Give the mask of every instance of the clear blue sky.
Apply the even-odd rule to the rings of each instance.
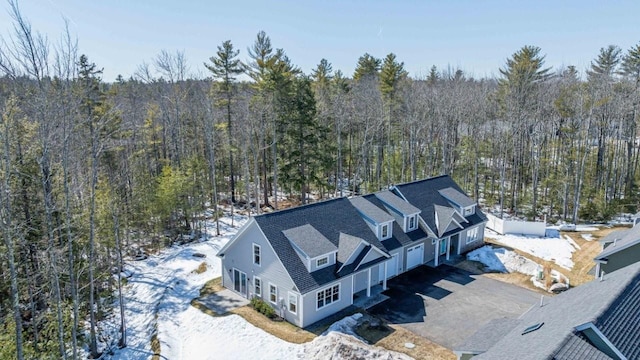
[[[596,56],[600,48],[614,43],[625,51],[640,41],[640,1],[512,1],[377,1],[371,0],[349,1],[298,0],[294,1],[232,0],[221,6],[220,1],[194,0],[75,0],[20,0],[19,4],[23,14],[32,24],[33,29],[46,34],[51,42],[57,42],[64,26],[63,16],[70,20],[70,31],[78,37],[80,51],[104,70],[104,80],[113,81],[117,74],[129,77],[143,61],[149,62],[163,49],[173,52],[180,49],[185,52],[191,73],[206,75],[203,65],[225,39],[231,40],[244,61],[248,58],[247,49],[253,42],[258,31],[264,30],[271,39],[274,48],[283,48],[293,62],[308,74],[324,57],[350,77],[359,57],[366,52],[381,58],[393,51],[413,77],[425,76],[431,66],[460,68],[476,77],[497,76],[506,59],[524,45],[537,45],[547,55],[546,64],[555,68],[565,65],[576,65],[582,72]],[[5,37],[11,29],[7,3],[0,3],[0,33]]]

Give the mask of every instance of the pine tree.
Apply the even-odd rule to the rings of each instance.
[[[231,104],[234,91],[234,83],[236,76],[244,72],[244,66],[237,57],[240,50],[234,50],[233,46],[230,40],[226,40],[221,46],[218,46],[217,56],[209,58],[213,65],[204,64],[207,69],[213,73],[214,78],[220,81],[219,87],[224,97],[223,105],[226,107],[227,125],[227,129],[229,152],[230,184],[231,200],[232,204],[236,204],[235,177],[233,162],[233,153],[234,151],[232,125],[232,115]]]
[[[381,60],[376,58],[366,52],[364,55],[359,58],[356,67],[353,77],[354,80],[358,81],[364,78],[371,77],[375,77],[379,74],[381,64]]]

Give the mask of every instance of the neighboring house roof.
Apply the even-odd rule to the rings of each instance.
[[[336,270],[343,264],[336,264],[337,268],[332,265],[310,273],[296,252],[283,230],[293,229],[308,224],[316,230],[339,250],[341,234],[347,234],[362,239],[371,245],[381,249],[385,249],[375,235],[349,200],[345,198],[338,198],[295,208],[288,209],[266,214],[259,215],[254,218],[292,279],[299,292],[303,294],[321,287],[326,284],[349,274],[342,271],[337,275]]]
[[[438,177],[397,185],[395,186],[395,190],[405,199],[414,206],[421,210],[420,216],[431,230],[436,232],[438,228],[436,224],[435,213],[436,213],[435,206],[437,205],[451,208],[451,203],[438,191],[450,188],[464,195],[464,191],[447,175],[443,175]],[[467,228],[487,221],[486,216],[476,207],[474,214],[466,217],[467,223],[461,224],[464,228]],[[438,236],[446,236],[450,233],[452,234],[460,230],[458,229]]]
[[[331,242],[309,223],[304,225],[282,231],[286,237],[300,249],[306,255],[311,258],[315,258],[338,250],[338,247]]]
[[[510,331],[519,324],[519,320],[510,318],[498,318],[490,321],[462,343],[456,346],[456,348],[467,353],[479,354],[486,351],[490,348],[502,338]]]
[[[461,207],[467,207],[472,206],[477,203],[463,193],[457,190],[452,187],[448,187],[440,190],[438,192],[447,199]]]
[[[387,190],[383,190],[374,194],[377,198],[381,200],[386,204],[400,212],[405,215],[420,213],[420,209],[419,209],[391,192]]]
[[[610,233],[598,241],[602,244],[605,244],[613,242],[615,240],[619,240],[627,234],[631,229],[632,228],[624,228],[626,229],[617,230]]]
[[[391,238],[382,241],[382,245],[384,246],[385,250],[390,251],[428,237],[428,236],[419,226],[417,229],[407,233],[404,232],[399,224],[394,221],[393,225]],[[363,197],[368,200],[368,201],[382,210],[386,211],[383,202],[374,194],[370,194]]]
[[[640,243],[640,224],[630,229],[626,230],[620,230],[614,233],[618,233],[618,234],[610,238],[611,240],[606,242],[613,242],[605,248],[600,254],[596,256],[595,260],[602,260],[606,259],[610,255],[619,252],[632,246]],[[603,243],[605,241],[600,241]]]
[[[377,224],[393,221],[395,219],[385,211],[377,207],[363,197],[354,197],[349,199],[352,205],[364,216],[370,219]]]
[[[599,332],[627,359],[640,359],[640,324],[637,320],[640,316],[640,262],[625,267],[606,275],[603,281],[597,279],[551,298],[541,307],[535,306],[519,318],[519,324],[486,352],[478,355],[478,359],[564,359],[568,360],[587,359],[604,359],[607,351],[589,340],[589,329],[596,329],[595,333]],[[523,330],[532,325],[544,323],[539,329],[522,335]]]

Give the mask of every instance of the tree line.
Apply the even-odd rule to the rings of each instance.
[[[639,146],[636,127],[640,91],[640,44],[625,51],[613,45],[601,48],[584,74],[573,66],[557,69],[545,67],[542,49],[530,45],[517,50],[500,67],[499,78],[472,78],[459,69],[432,69],[425,78],[412,77],[392,52],[381,59],[367,53],[358,58],[354,74],[345,75],[324,59],[307,75],[262,31],[243,53],[229,40],[220,44],[209,59],[196,67],[208,71],[208,78],[194,77],[183,52],[162,51],[128,78],[121,76],[111,84],[101,80],[102,69],[79,51],[76,40],[67,31],[53,42],[31,28],[15,3],[10,2],[15,27],[0,43],[0,155],[0,210],[3,241],[0,248],[0,358],[78,358],[84,349],[95,359],[101,354],[99,322],[114,311],[121,321],[118,339],[106,339],[110,346],[126,346],[124,310],[111,305],[121,294],[123,264],[125,257],[197,236],[208,208],[216,219],[225,211],[250,211],[258,213],[332,197],[372,192],[395,184],[448,173],[489,210],[532,219],[544,217],[567,221],[604,220],[616,213],[636,211]]]

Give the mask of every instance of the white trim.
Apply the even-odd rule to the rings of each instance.
[[[479,231],[479,227],[475,226],[477,227],[472,227],[467,229],[465,233],[465,244],[470,244],[478,240]],[[473,231],[473,236],[470,241],[469,233],[472,231]]]
[[[269,295],[268,300],[273,304],[277,305],[278,299],[278,289],[276,285],[270,282],[269,283],[268,293]],[[275,288],[275,301],[272,301],[271,298],[272,294],[271,289],[272,287]]]
[[[315,259],[316,265],[316,269],[319,269],[329,266],[329,255],[324,255],[326,256],[319,257]],[[327,261],[323,264],[319,264],[319,263],[321,260],[325,260]]]
[[[288,293],[287,304],[287,310],[291,313],[297,315],[299,311],[298,308],[298,295],[294,293],[289,291]],[[291,300],[292,294],[295,301],[295,306],[296,310],[295,311],[291,311]]]
[[[215,256],[221,257],[217,254],[223,253],[223,254],[227,252],[228,248],[236,242],[239,237],[254,223],[257,225],[257,223],[252,216],[247,223],[237,232],[235,236],[228,241],[218,252]],[[258,228],[260,228],[259,225]],[[266,240],[266,235],[265,238]]]
[[[253,289],[254,295],[259,297],[262,298],[262,293],[263,283],[260,277],[256,276],[254,276],[253,279]],[[260,293],[256,292],[256,279],[260,284]]]
[[[252,261],[253,265],[257,265],[257,266],[261,267],[262,262],[262,258],[261,247],[260,245],[253,242],[252,245]],[[257,247],[258,249],[258,262],[254,261],[256,260],[255,248]]]
[[[621,359],[626,360],[627,357],[621,353],[599,329],[591,322],[574,327],[578,331],[584,332],[584,330],[590,329],[594,331],[594,332],[607,346],[613,352]],[[601,349],[597,349],[608,355],[607,352]],[[589,337],[586,334],[584,335]]]
[[[282,262],[280,258],[278,253],[274,250],[270,242],[260,227],[261,226],[257,226],[257,227],[264,239],[266,243],[269,247],[277,260],[279,261],[282,268],[293,285],[296,286],[296,284],[289,272]]]
[[[360,238],[361,242],[356,246],[352,252],[347,258],[345,262],[340,267],[337,272],[339,272],[346,266],[350,264],[355,260],[354,256],[356,252],[360,247],[360,245],[364,245],[364,247],[371,245],[368,242],[363,239]],[[336,261],[337,259],[337,254],[336,256]]]
[[[340,295],[341,291],[340,290],[341,285],[339,281],[338,283],[327,286],[315,292],[315,296],[316,310],[317,311],[340,301]],[[318,304],[318,295],[322,292],[323,294],[323,305],[319,307]],[[337,286],[337,293],[338,297],[335,301],[333,298],[335,294],[333,289]],[[331,289],[330,297],[326,297],[326,290],[328,290]],[[332,300],[328,303],[325,301],[328,299]]]
[[[374,250],[381,254],[384,257],[388,259],[390,256],[382,251],[376,247],[372,245],[371,244],[371,248],[369,250],[362,259],[363,260]],[[355,270],[354,268],[354,272],[359,270],[360,266],[364,264],[362,262],[358,264],[357,263]]]

